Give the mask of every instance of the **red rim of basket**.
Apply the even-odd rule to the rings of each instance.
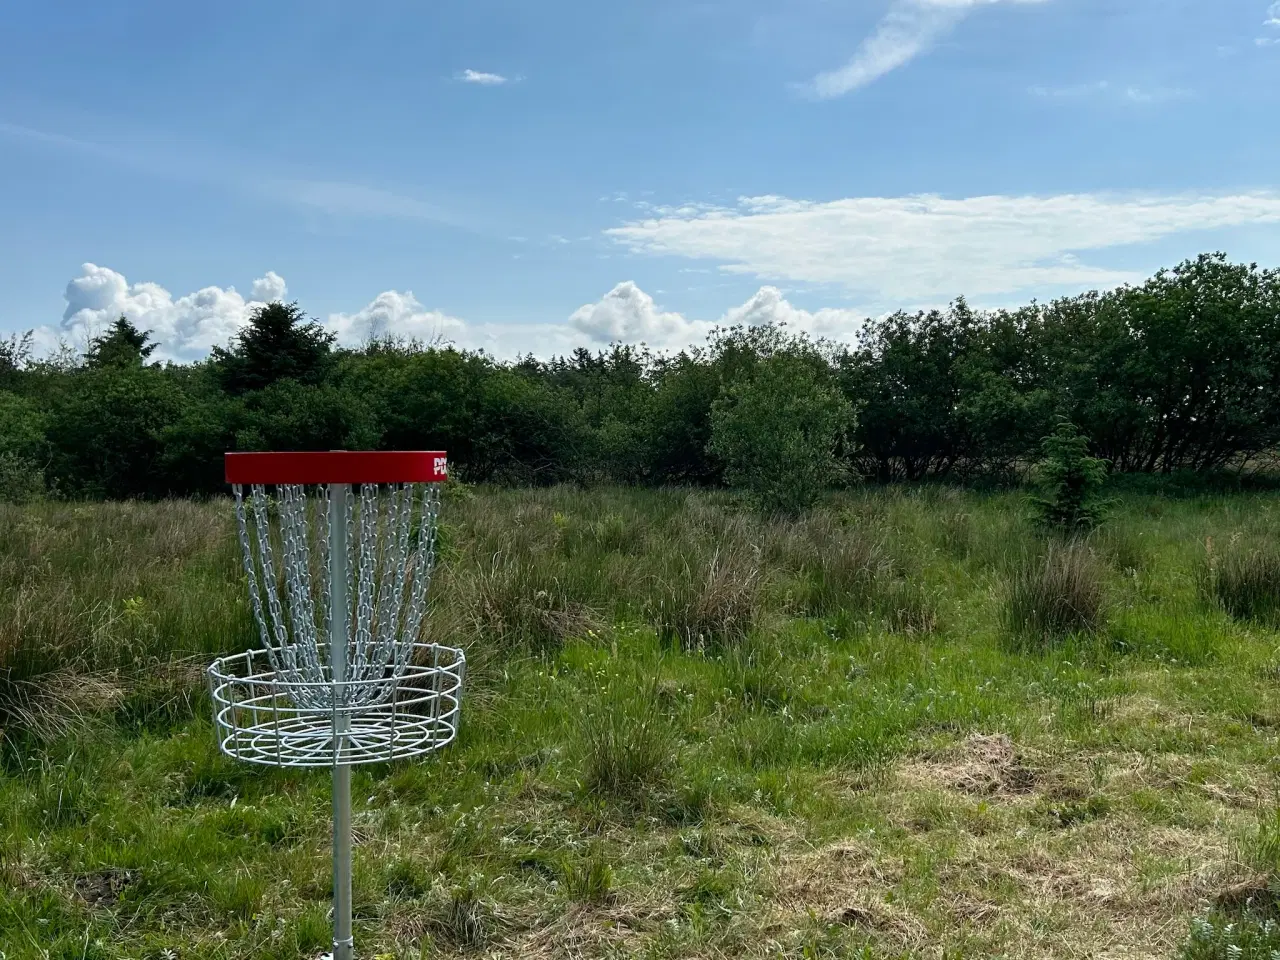
[[[231,484],[284,484],[437,483],[447,480],[447,457],[445,451],[327,451],[323,452],[262,452],[225,454],[225,480]]]

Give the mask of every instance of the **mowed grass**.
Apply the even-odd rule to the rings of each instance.
[[[466,646],[470,666],[460,741],[432,759],[356,770],[354,792],[356,934],[360,957],[1229,957],[1268,957],[1280,938],[1266,920],[1275,903],[1280,655],[1275,627],[1280,496],[1121,497],[1108,524],[1083,543],[1048,542],[1032,530],[1019,494],[981,494],[942,488],[870,489],[837,495],[802,520],[768,520],[740,511],[727,493],[559,489],[453,491],[445,504],[430,637]],[[216,753],[199,668],[216,652],[254,644],[228,503],[0,506],[0,952],[14,958],[315,958],[329,944],[329,782],[326,773],[277,772],[238,764]]]

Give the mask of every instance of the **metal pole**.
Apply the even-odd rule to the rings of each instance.
[[[332,484],[329,491],[330,595],[330,660],[335,699],[334,726],[335,744],[332,799],[333,807],[333,901],[334,917],[333,960],[353,960],[352,907],[352,860],[350,766],[346,763],[347,737],[350,719],[344,703],[350,616],[348,602],[348,484]]]

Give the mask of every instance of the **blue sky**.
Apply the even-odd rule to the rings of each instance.
[[[866,314],[945,302],[958,294],[992,307],[1128,281],[1206,249],[1280,266],[1280,4],[1265,0],[671,0],[605,3],[505,1],[47,4],[20,0],[0,8],[0,330],[39,329],[42,343],[83,340],[119,311],[154,330],[168,357],[195,357],[231,335],[257,299],[286,295],[352,342],[374,332],[437,336],[504,355],[554,352],[620,338],[668,348],[699,340],[713,322],[783,320],[814,333],[849,337]]]

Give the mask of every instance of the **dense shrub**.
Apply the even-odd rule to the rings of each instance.
[[[765,511],[795,514],[812,505],[824,491],[845,473],[838,451],[841,440],[853,423],[852,407],[833,385],[826,383],[810,357],[781,352],[762,361],[749,377],[730,385],[713,407],[710,450],[723,460],[728,483],[748,491],[754,502]]]

